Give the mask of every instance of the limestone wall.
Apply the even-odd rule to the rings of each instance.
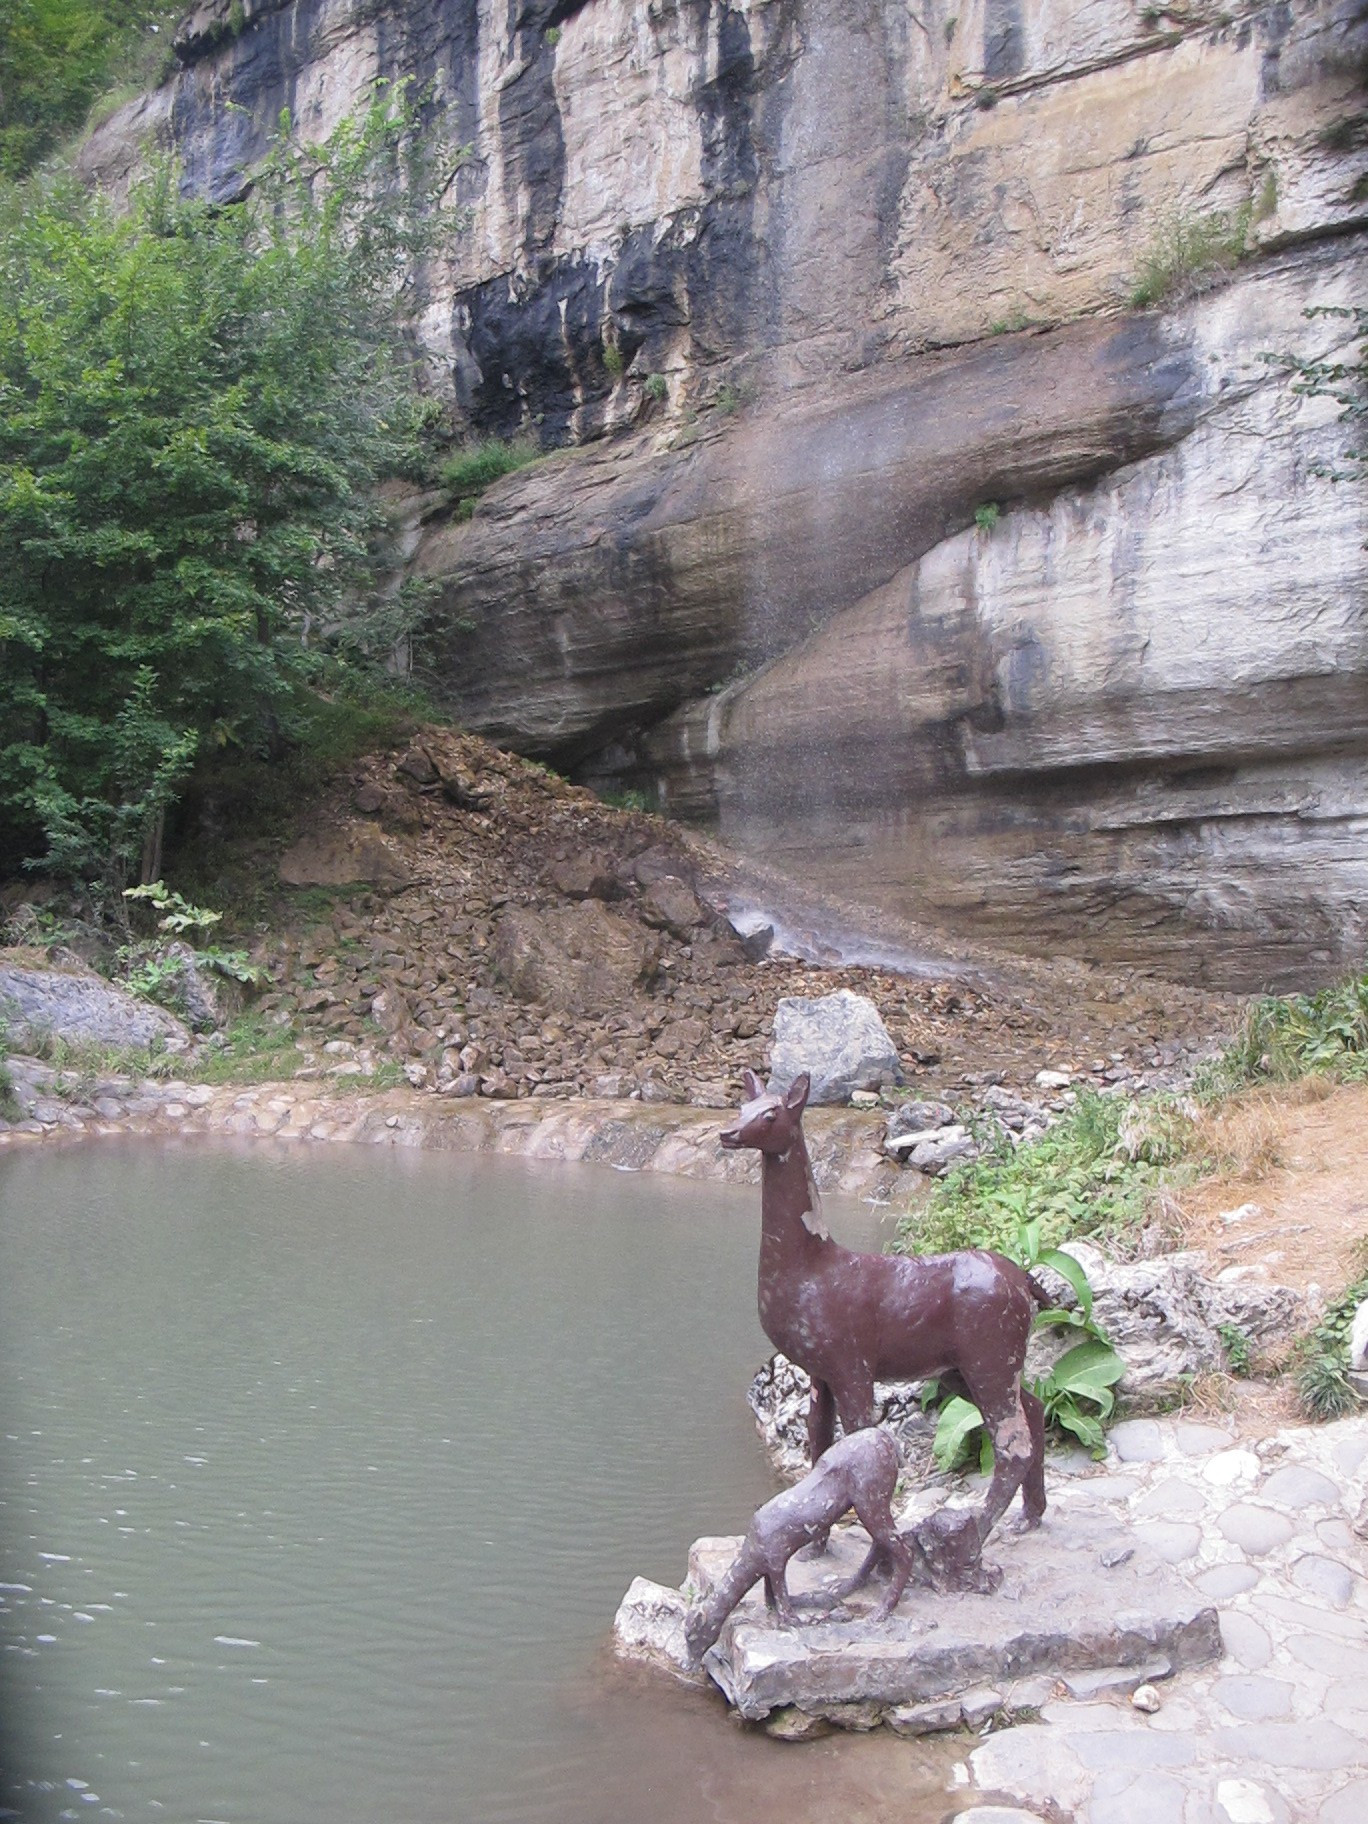
[[[234,196],[285,105],[308,132],[325,132],[378,76],[414,75],[447,139],[470,147],[420,329],[456,424],[568,449],[492,491],[465,525],[432,500],[414,506],[413,563],[442,586],[428,644],[441,693],[471,726],[604,779],[649,785],[743,844],[870,900],[1040,947],[1063,945],[1238,985],[1315,979],[1360,957],[1364,920],[1363,503],[1313,473],[1338,434],[1261,355],[1331,346],[1342,320],[1304,318],[1307,305],[1360,299],[1368,209],[1367,16],[1356,0],[1151,6],[1120,0],[271,0],[205,0],[178,33],[180,74],[109,121],[85,148],[87,173],[117,188],[150,139],[176,146],[195,189]],[[1239,271],[1149,286],[1158,307],[1135,314],[1136,284],[1177,248],[1179,267],[1222,245]],[[967,529],[988,502],[1004,510],[991,536]]]

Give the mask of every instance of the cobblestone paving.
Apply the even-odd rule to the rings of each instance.
[[[1130,1521],[1140,1537],[1218,1606],[1226,1654],[1219,1663],[1160,1686],[1161,1708],[1145,1715],[1121,1695],[1107,1702],[1051,1701],[1036,1722],[988,1736],[969,1756],[958,1777],[985,1800],[961,1816],[960,1824],[1015,1824],[1037,1816],[1070,1817],[1077,1824],[1368,1824],[1368,1417],[1291,1430],[1246,1446],[1219,1427],[1180,1421],[1134,1420],[1114,1428],[1107,1462],[1097,1471],[1077,1460],[1052,1479],[1051,1504],[1061,1519],[1093,1509]]]

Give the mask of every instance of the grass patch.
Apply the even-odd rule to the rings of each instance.
[[[1040,1244],[1050,1248],[1071,1237],[1124,1234],[1138,1230],[1154,1212],[1166,1174],[1185,1157],[1191,1125],[1173,1100],[1155,1097],[1143,1105],[1085,1090],[1062,1119],[1038,1139],[1016,1146],[996,1123],[980,1136],[987,1146],[981,1157],[958,1167],[935,1183],[926,1204],[901,1222],[893,1250],[914,1255],[982,1246],[1009,1252],[1021,1224],[1038,1222]]]
[[[542,451],[531,438],[516,438],[510,440],[488,439],[466,446],[448,459],[439,470],[440,483],[451,493],[458,517],[469,518],[480,496],[500,479],[540,459]]]
[[[1159,227],[1141,263],[1129,300],[1132,308],[1144,308],[1168,299],[1181,298],[1203,288],[1219,274],[1233,269],[1247,252],[1247,239],[1254,212],[1250,203],[1230,212],[1217,211],[1200,214],[1173,212]]]
[[[306,1061],[298,1045],[298,1035],[291,1026],[270,1023],[260,1012],[249,1010],[232,1023],[223,1035],[224,1044],[205,1051],[199,1060],[186,1070],[186,1075],[209,1085],[248,1084],[292,1078]]]

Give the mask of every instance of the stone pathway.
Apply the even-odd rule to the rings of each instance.
[[[1089,1513],[1118,1517],[1218,1607],[1225,1657],[1215,1666],[1187,1672],[1160,1687],[1161,1708],[1145,1715],[1121,1695],[1100,1703],[1059,1697],[1043,1706],[1040,1720],[987,1736],[957,1770],[958,1781],[983,1799],[961,1815],[961,1824],[1013,1824],[1017,1818],[1071,1818],[1075,1824],[1366,1824],[1368,1813],[1368,1417],[1322,1427],[1290,1429],[1248,1446],[1218,1427],[1179,1421],[1135,1420],[1115,1427],[1102,1473],[1081,1458],[1051,1476],[1050,1503],[1060,1518]]]

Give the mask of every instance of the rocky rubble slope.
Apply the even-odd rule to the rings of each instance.
[[[827,967],[755,950],[703,896],[715,859],[662,818],[610,808],[584,789],[475,737],[428,729],[402,755],[369,757],[336,781],[278,865],[293,889],[292,932],[269,956],[273,980],[260,1005],[344,1064],[360,1049],[401,1060],[413,1081],[449,1094],[503,1098],[591,1096],[728,1105],[737,1099],[742,1066],[765,1068],[777,1001],[851,988],[875,1001],[894,1039],[905,1082],[959,1097],[992,1084],[1029,1084],[1048,1066],[1100,1083],[1149,1080],[1193,1059],[1234,1016],[1230,1003],[1149,981],[1077,967],[982,966],[971,973],[948,959],[938,976],[910,977],[875,968]]]

